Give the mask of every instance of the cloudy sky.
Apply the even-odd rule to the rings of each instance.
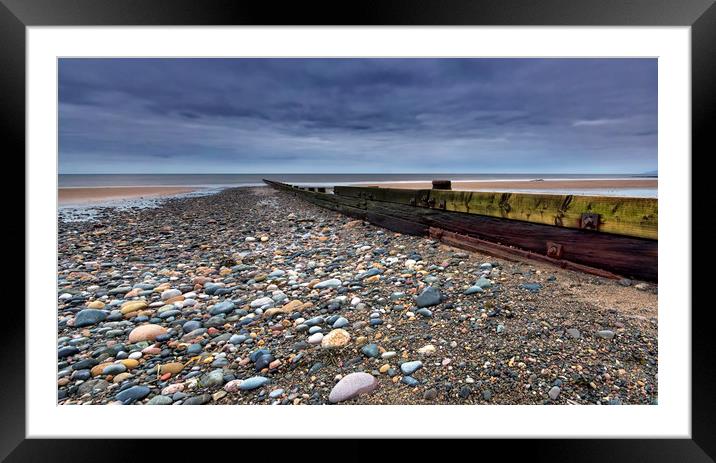
[[[657,170],[657,61],[653,59],[61,59],[59,63],[59,173],[401,173],[636,173]]]

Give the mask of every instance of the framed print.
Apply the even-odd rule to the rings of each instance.
[[[712,461],[715,453],[709,310],[693,302],[692,230],[706,192],[692,189],[692,156],[711,140],[716,9],[711,2],[389,2],[346,11],[317,5],[275,8],[236,2],[55,2],[2,0],[2,111],[9,158],[25,153],[25,310],[5,310],[2,455],[8,461],[164,458],[186,439],[249,439],[241,448],[280,438],[403,438],[409,454],[426,438],[480,438],[480,447],[504,451],[504,438],[521,439],[509,450],[531,459],[671,461]],[[293,456],[296,442],[254,450]],[[365,443],[335,440],[340,453]]]

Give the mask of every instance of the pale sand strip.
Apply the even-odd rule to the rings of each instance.
[[[555,190],[573,189],[577,190],[586,189],[616,189],[625,188],[656,189],[658,185],[658,179],[598,179],[594,180],[546,180],[542,181],[526,180],[486,181],[452,181],[452,190],[461,190],[478,191],[482,189],[499,190],[508,192],[512,189]],[[381,183],[374,183],[366,186],[370,186],[386,188],[413,189],[429,189],[433,186],[429,181],[417,181],[415,182]]]
[[[59,204],[84,204],[111,200],[152,198],[192,192],[197,188],[181,187],[158,187],[142,186],[140,187],[107,187],[85,188],[58,188],[58,195]]]

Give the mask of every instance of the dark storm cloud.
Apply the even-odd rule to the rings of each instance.
[[[435,169],[459,172],[637,172],[656,169],[657,107],[657,63],[651,59],[61,59],[59,66],[60,170],[66,172],[413,172]]]

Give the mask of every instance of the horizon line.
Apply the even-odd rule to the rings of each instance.
[[[502,174],[527,175],[602,175],[657,175],[659,171],[649,171],[645,172],[611,172],[607,173],[601,172],[463,172],[459,173],[441,172],[354,172],[347,173],[337,172],[228,172],[202,172],[198,173],[188,172],[157,172],[157,173],[145,172],[58,172],[58,175],[439,175],[443,174],[450,175],[479,175]]]

